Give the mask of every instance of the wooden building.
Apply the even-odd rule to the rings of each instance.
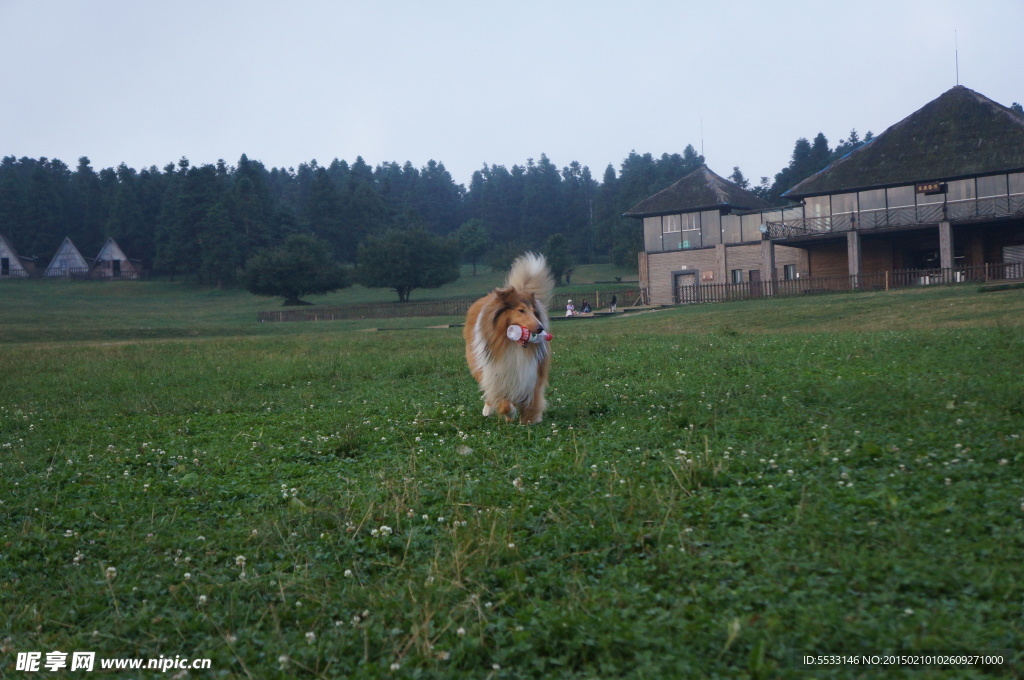
[[[644,219],[645,252],[640,254],[641,283],[653,304],[685,301],[680,292],[680,278],[699,271],[697,286],[728,274],[730,282],[758,276],[759,280],[848,276],[855,282],[864,274],[910,270],[922,272],[915,280],[927,283],[936,271],[945,276],[988,264],[1024,262],[1024,120],[1013,111],[965,87],[958,85],[783,194],[790,206],[769,208],[729,194],[733,200],[708,208],[692,200],[655,200],[673,188],[644,200],[625,215]],[[678,238],[684,232],[695,238]]]
[[[62,277],[66,278],[87,276],[90,269],[89,265],[70,239],[66,237],[51,260],[44,272],[44,277]]]
[[[808,265],[803,249],[784,246],[768,249],[761,230],[762,213],[772,209],[765,201],[714,173],[704,165],[668,188],[640,202],[625,215],[643,219],[645,253],[640,253],[640,280],[650,302],[656,304],[687,302],[696,299],[698,286],[738,283],[758,284],[763,280],[771,280],[776,269],[786,278],[796,278],[801,271],[805,277]]]
[[[19,257],[13,246],[7,238],[0,234],[0,279],[5,279],[28,278],[34,274],[35,270],[34,262],[29,258]]]
[[[141,262],[137,260],[130,260],[112,238],[108,238],[95,259],[93,264],[89,271],[90,278],[103,279],[139,279],[142,275],[142,269]]]

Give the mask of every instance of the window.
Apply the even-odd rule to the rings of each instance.
[[[644,244],[646,252],[658,252],[663,250],[662,239],[661,217],[645,217],[643,221],[644,233]]]
[[[782,220],[785,222],[797,222],[804,217],[804,212],[802,207],[794,207],[792,208],[785,208],[782,212]]]
[[[1011,194],[1024,194],[1024,173],[1015,173],[1008,176],[1009,192]]]
[[[859,207],[861,211],[877,210],[886,208],[886,193],[884,189],[875,189],[877,190],[863,191],[859,193]]]
[[[737,215],[724,215],[721,217],[722,223],[723,241],[726,243],[738,243],[742,241],[741,230],[741,218]]]
[[[810,218],[827,216],[831,214],[829,196],[816,196],[805,199],[804,214],[806,218]]]
[[[899,187],[893,187],[886,190],[887,194],[887,203],[889,208],[909,207],[915,205],[915,191],[913,186],[903,186]]]
[[[833,215],[856,212],[858,208],[856,193],[848,193],[844,194],[831,195],[831,210]]]
[[[706,246],[715,245],[721,243],[721,232],[720,213],[717,209],[712,211],[705,211],[701,213],[701,237],[702,245]]]
[[[789,281],[797,279],[796,272],[796,264],[788,264],[783,266],[784,276],[784,280]]]
[[[743,269],[734,269],[730,271],[731,279],[731,283],[736,284],[743,283]]]
[[[700,247],[701,243],[700,234],[700,217],[699,213],[688,213],[680,216],[681,220],[681,231],[679,235],[678,247],[684,249]]]
[[[667,215],[662,218],[663,233],[670,233],[679,232],[681,229],[682,219],[682,215]]]
[[[1006,175],[995,175],[997,176],[981,177],[977,178],[977,194],[979,198],[1002,196],[1007,195],[1007,179]]]
[[[946,196],[948,202],[971,199],[975,198],[975,179],[968,179],[962,180],[951,181],[947,183],[947,191]]]
[[[743,241],[753,241],[761,239],[760,227],[763,222],[763,213],[754,213],[741,216],[742,238]]]

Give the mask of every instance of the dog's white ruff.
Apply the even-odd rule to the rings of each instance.
[[[537,373],[539,364],[549,351],[546,343],[538,343],[533,351],[523,348],[510,348],[498,359],[491,355],[483,326],[485,314],[480,314],[477,318],[473,331],[472,350],[475,361],[480,370],[480,386],[485,401],[483,416],[490,416],[500,399],[506,399],[515,404],[529,405],[532,401],[538,378]]]

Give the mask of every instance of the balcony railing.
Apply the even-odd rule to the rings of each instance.
[[[1006,196],[966,199],[925,205],[867,210],[857,212],[766,223],[768,238],[774,239],[860,230],[926,225],[947,221],[952,223],[1004,217],[1024,217],[1024,194],[1012,194]]]
[[[758,281],[733,284],[698,284],[690,286],[681,286],[675,292],[675,302],[683,304],[722,302],[767,297],[782,297],[851,291],[889,290],[943,284],[1005,282],[1024,282],[1024,262],[1008,262],[970,267],[939,269],[889,271],[847,276],[803,278],[790,280]]]

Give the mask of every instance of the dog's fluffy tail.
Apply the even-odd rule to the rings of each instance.
[[[546,305],[549,301],[554,287],[554,281],[543,255],[535,253],[525,253],[517,258],[513,263],[506,281],[506,287],[513,287],[525,293],[531,293]]]

